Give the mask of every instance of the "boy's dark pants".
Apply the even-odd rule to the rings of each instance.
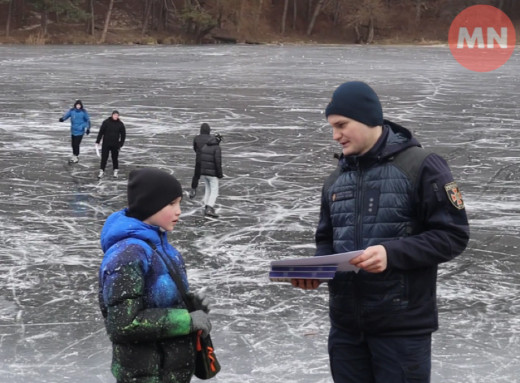
[[[76,136],[72,135],[71,138],[71,144],[74,156],[79,156],[80,152],[80,146],[83,136],[84,135]]]
[[[332,326],[330,331],[328,345],[331,369],[334,383],[429,383],[431,367],[431,334],[408,336],[373,336],[360,333],[349,333]]]
[[[116,146],[110,146],[108,147],[102,146],[101,155],[101,160],[100,169],[104,171],[108,160],[109,152],[111,155],[113,167],[114,170],[118,169],[118,158],[119,148]]]

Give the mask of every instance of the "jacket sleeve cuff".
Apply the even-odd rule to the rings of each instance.
[[[191,317],[189,313],[186,309],[170,309],[167,314],[166,323],[167,321],[166,332],[165,336],[171,337],[175,336],[186,335],[190,333],[191,327]]]

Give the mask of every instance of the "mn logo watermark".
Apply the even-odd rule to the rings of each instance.
[[[473,71],[480,72],[488,72],[497,69],[507,62],[514,50],[516,41],[516,36],[514,27],[508,16],[503,12],[497,8],[487,5],[476,5],[467,8],[457,15],[450,27],[448,39],[449,46],[453,56],[461,65]]]

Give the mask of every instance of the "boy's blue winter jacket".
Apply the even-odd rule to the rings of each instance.
[[[126,209],[112,214],[106,221],[101,233],[101,245],[105,254],[99,272],[99,302],[107,331],[113,345],[112,373],[118,381],[154,382],[159,381],[168,383],[189,381],[194,371],[194,337],[191,333],[191,317],[176,286],[161,258],[147,242],[151,242],[163,255],[168,257],[174,262],[187,290],[189,288],[183,259],[178,251],[168,243],[166,233],[161,231],[159,227],[147,224],[135,218],[126,217]]]

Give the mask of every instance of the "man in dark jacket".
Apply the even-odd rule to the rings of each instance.
[[[362,250],[351,262],[360,271],[338,272],[329,283],[330,311],[329,358],[334,382],[384,383],[429,382],[431,366],[431,335],[438,327],[438,315],[436,299],[437,264],[448,261],[463,252],[469,240],[469,227],[461,194],[444,159],[423,149],[410,131],[383,118],[381,104],[374,90],[363,82],[346,82],[336,89],[324,113],[333,129],[333,137],[343,148],[337,169],[327,179],[322,190],[320,219],[316,233],[317,256]],[[313,290],[319,286],[320,280],[295,280],[293,286]]]
[[[102,139],[100,169],[98,179],[103,177],[109,154],[111,155],[113,167],[113,174],[114,178],[118,178],[118,157],[119,151],[124,144],[126,136],[126,131],[125,126],[119,118],[119,111],[114,110],[111,116],[102,122],[96,141],[96,145],[98,145]]]
[[[192,181],[192,189],[190,193],[190,198],[194,198],[199,179],[202,175],[205,185],[205,192],[203,200],[205,207],[204,214],[209,217],[218,218],[214,208],[219,191],[219,184],[218,179],[223,178],[221,158],[221,150],[219,144],[223,138],[218,134],[214,135],[210,135],[210,126],[206,123],[202,123],[200,130],[200,134],[195,137],[193,143],[193,148],[196,153],[196,162],[194,175]]]

